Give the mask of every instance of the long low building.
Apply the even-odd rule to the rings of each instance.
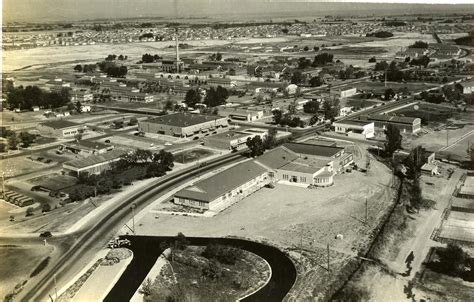
[[[78,134],[82,133],[86,130],[86,126],[81,125],[76,123],[65,120],[53,120],[55,121],[50,121],[39,124],[37,127],[40,133],[46,136],[50,136],[60,138],[68,138],[73,137]]]
[[[172,136],[179,137],[202,136],[219,128],[223,128],[228,127],[228,120],[224,117],[207,115],[184,113],[176,113],[140,121],[139,122],[139,130],[148,133],[155,133]]]
[[[220,208],[224,208],[251,194],[264,186],[270,182],[267,169],[250,160],[227,169],[210,177],[200,181],[191,186],[177,192],[174,196],[174,203],[181,205],[208,210],[216,210]]]
[[[399,116],[392,115],[378,114],[371,114],[365,118],[369,121],[374,121],[375,127],[381,129],[385,130],[388,124],[396,126],[402,133],[415,133],[421,130],[421,119],[419,118]]]
[[[374,137],[375,133],[375,125],[373,121],[367,121],[357,120],[348,120],[336,121],[332,124],[336,133],[344,134],[350,137],[361,138],[366,139]]]
[[[227,108],[223,106],[222,106],[220,107],[219,108],[219,115],[227,117],[231,119],[251,122],[263,118],[264,114],[263,110],[253,110],[237,108]]]
[[[111,169],[111,164],[121,159],[119,158],[126,153],[126,151],[120,150],[113,150],[106,153],[93,155],[89,156],[85,158],[79,159],[74,160],[63,163],[63,170],[68,174],[74,175],[76,177],[82,174],[90,175],[95,174],[99,174],[107,170]]]

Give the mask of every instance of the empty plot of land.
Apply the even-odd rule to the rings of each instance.
[[[137,136],[131,135],[115,135],[106,139],[110,140],[110,144],[117,145],[133,149],[139,148],[140,149],[151,149],[162,148],[166,141]]]
[[[2,260],[2,265],[0,265],[0,291],[2,298],[8,293],[12,291],[16,284],[24,280],[28,280],[30,275],[35,269],[38,264],[53,250],[52,246],[33,245],[27,246],[22,246],[10,245],[8,246],[0,246],[0,257]]]

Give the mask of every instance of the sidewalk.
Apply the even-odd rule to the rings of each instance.
[[[133,258],[133,254],[126,259],[122,260],[118,263],[111,265],[100,265],[92,274],[81,287],[72,300],[73,301],[103,301],[104,299],[120,278],[123,273],[132,260]]]

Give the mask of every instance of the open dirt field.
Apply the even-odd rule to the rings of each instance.
[[[73,66],[78,62],[94,62],[104,59],[113,49],[113,53],[128,55],[129,60],[133,61],[139,58],[143,53],[170,53],[174,52],[174,48],[168,49],[168,45],[174,45],[174,41],[164,41],[162,42],[145,42],[139,43],[117,44],[112,45],[108,44],[87,45],[87,46],[42,47],[22,50],[7,50],[2,52],[3,68],[4,72],[8,72],[29,66],[44,67],[49,64],[69,64]],[[225,40],[198,40],[194,41],[185,41],[189,44],[198,47],[202,47],[226,44],[230,42]]]
[[[0,246],[0,257],[2,260],[2,265],[0,265],[0,297],[2,298],[14,288],[16,284],[26,279],[33,271],[40,262],[52,252],[53,247],[40,245],[18,246],[14,245],[12,246]]]

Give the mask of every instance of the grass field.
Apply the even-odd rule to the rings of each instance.
[[[347,99],[345,103],[345,106],[350,106],[356,108],[364,108],[372,106],[381,103],[378,101],[367,99],[349,98],[351,99]]]
[[[38,264],[52,252],[53,247],[40,245],[31,245],[29,246],[0,246],[0,257],[2,260],[2,265],[0,265],[0,292],[2,298],[14,288],[16,284],[28,278]]]

